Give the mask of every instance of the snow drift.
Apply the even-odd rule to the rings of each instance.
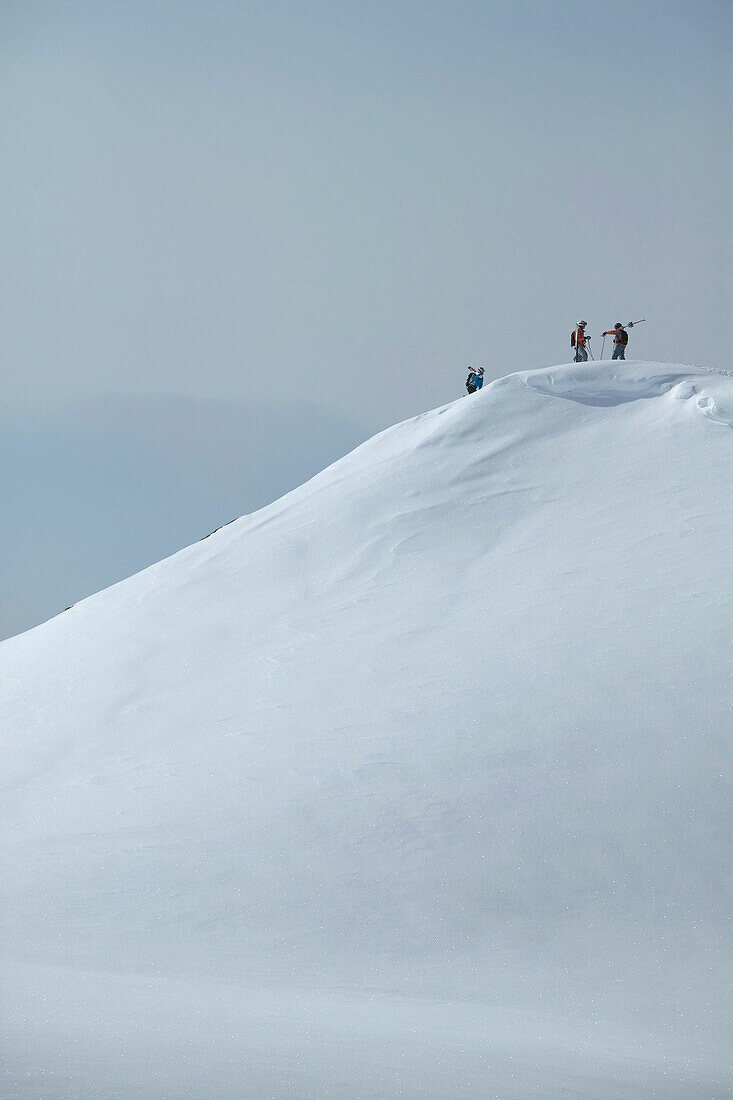
[[[385,431],[285,498],[0,647],[3,790],[2,821],[5,1096],[315,1097],[723,1096],[731,1081],[725,1059],[726,781],[730,724],[731,378],[724,373],[664,364],[607,362],[512,374],[470,397]]]

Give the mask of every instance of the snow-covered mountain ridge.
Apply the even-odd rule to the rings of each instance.
[[[385,431],[277,502],[0,647],[0,718],[3,742],[4,953],[24,1020],[8,1032],[10,1095],[115,1095],[123,1068],[110,1037],[127,1027],[141,1085],[123,1095],[183,1095],[185,1050],[196,1027],[170,1024],[182,999],[209,1004],[212,980],[227,990],[211,1043],[199,1052],[195,1096],[714,1096],[726,1087],[723,938],[729,911],[725,834],[730,718],[732,380],[726,372],[663,364],[602,362],[512,374],[476,394]],[[101,1067],[62,1071],[64,1042],[85,1045],[68,1023],[47,1034],[39,1021],[75,989],[78,1020],[104,1019],[102,980],[129,1013],[94,1035]],[[162,1027],[171,1050],[169,1073],[141,1067],[147,1042]],[[31,1050],[46,1086],[54,1075],[60,1092],[24,1091],[23,1068]],[[235,1028],[225,1055],[237,1072],[221,1078],[214,1046]],[[296,1038],[315,1016],[320,1022],[305,1053]],[[378,1032],[386,1054],[358,1060]],[[162,1006],[146,1023],[137,1020],[140,1000]],[[273,1055],[262,1030],[279,1035]]]

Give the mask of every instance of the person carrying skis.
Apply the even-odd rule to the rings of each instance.
[[[625,350],[628,343],[628,334],[625,327],[620,322],[615,324],[614,328],[603,333],[604,336],[614,335],[614,349],[612,357],[613,360],[620,359],[625,361]],[[627,326],[632,328],[632,322]]]
[[[591,339],[585,332],[587,321],[579,321],[577,326],[571,335],[571,348],[575,348],[574,362],[588,362],[588,354],[587,341]]]
[[[471,394],[482,388],[483,383],[484,367],[479,367],[475,372],[470,367],[466,383],[466,387],[468,394]]]

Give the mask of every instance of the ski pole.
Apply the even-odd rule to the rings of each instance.
[[[590,342],[591,338],[589,335],[586,339],[587,341],[587,349],[591,360],[594,361],[594,357],[591,350],[590,346]]]
[[[601,360],[603,360],[604,356],[605,342],[606,336],[604,332],[602,346]]]

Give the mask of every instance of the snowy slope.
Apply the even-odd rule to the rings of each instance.
[[[727,813],[730,706],[733,379],[724,373],[666,364],[605,362],[509,375],[478,394],[385,431],[282,500],[0,647],[0,717],[3,755],[2,862],[5,1052],[3,1096],[450,1097],[725,1096],[732,1080],[726,1058]]]

